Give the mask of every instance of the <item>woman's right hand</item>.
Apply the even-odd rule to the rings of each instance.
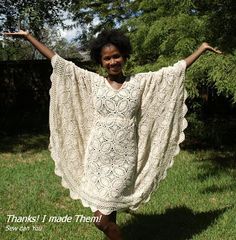
[[[22,37],[29,41],[39,52],[47,58],[50,59],[55,55],[55,52],[51,50],[35,38],[28,32],[26,31],[20,30],[17,32],[4,32],[3,34],[6,36],[18,37]]]
[[[27,31],[20,30],[17,32],[3,32],[3,35],[7,36],[18,37],[25,37],[26,38],[29,34],[29,32]]]

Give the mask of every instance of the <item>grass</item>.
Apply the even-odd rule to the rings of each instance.
[[[236,208],[235,204],[236,194],[236,187],[235,182],[236,172],[235,147],[218,150],[207,149],[203,150],[183,150],[176,158],[175,164],[168,172],[167,177],[153,193],[150,201],[133,213],[118,213],[118,222],[127,240],[182,240],[186,239],[203,240],[230,240],[236,239]],[[0,194],[1,198],[0,213],[1,231],[0,240],[31,240],[43,240],[72,240],[76,239],[87,240],[93,239],[98,240],[103,239],[103,235],[94,227],[93,223],[75,222],[75,215],[93,216],[89,208],[83,208],[80,201],[71,200],[67,190],[61,186],[60,179],[54,173],[54,164],[47,149],[48,135],[23,135],[16,137],[6,137],[1,139],[0,152],[0,173],[1,179]],[[10,214],[18,216],[30,216],[35,217],[39,215],[40,221],[24,223],[19,222],[7,223],[7,216]],[[47,222],[50,216],[64,216],[73,217],[73,221],[57,223]],[[15,231],[8,226],[21,228]],[[42,222],[43,215],[46,215],[46,221]]]

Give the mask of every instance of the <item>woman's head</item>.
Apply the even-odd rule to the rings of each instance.
[[[101,52],[103,47],[107,45],[114,45],[120,52],[124,58],[125,59],[129,58],[132,49],[131,46],[129,38],[125,35],[122,31],[113,29],[114,30],[105,30],[100,33],[97,37],[97,38],[92,41],[90,46],[91,52],[90,50],[90,55],[93,60],[99,64],[101,64]]]

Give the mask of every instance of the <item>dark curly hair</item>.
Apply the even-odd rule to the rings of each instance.
[[[99,64],[101,63],[101,51],[104,46],[108,44],[112,44],[116,46],[118,48],[122,55],[125,59],[129,58],[130,55],[132,50],[131,44],[129,38],[120,30],[112,29],[114,30],[104,30],[98,35],[96,39],[92,40],[90,44],[90,56],[92,60]]]

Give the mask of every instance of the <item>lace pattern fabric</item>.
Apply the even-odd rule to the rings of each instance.
[[[109,214],[113,211],[125,209],[137,209],[142,202],[147,202],[156,186],[166,175],[167,169],[172,166],[174,157],[179,151],[179,145],[184,139],[184,133],[187,123],[184,117],[187,111],[185,103],[187,96],[183,83],[186,64],[183,60],[170,67],[164,68],[156,72],[142,73],[127,78],[125,84],[118,90],[113,89],[109,84],[106,79],[99,75],[85,70],[78,67],[71,62],[65,60],[56,54],[52,59],[53,72],[51,76],[52,86],[50,90],[50,143],[49,147],[52,157],[55,162],[55,173],[62,177],[62,185],[70,190],[71,198],[81,200],[84,206],[90,207],[93,212],[98,210],[104,214]]]

